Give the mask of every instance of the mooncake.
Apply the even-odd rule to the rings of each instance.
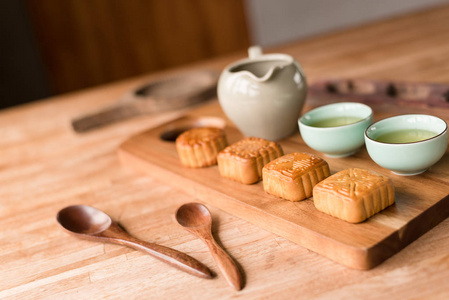
[[[252,137],[248,137],[233,144],[227,147],[218,154],[217,159],[219,172],[221,176],[246,184],[252,184],[262,180],[262,168],[269,162],[278,157],[283,155],[283,151],[280,145],[274,142],[260,138]]]
[[[263,167],[263,185],[265,192],[284,199],[292,201],[299,201],[312,196],[313,188],[316,184],[329,176],[330,174],[328,163],[320,157],[306,153],[296,153],[298,152],[285,155],[274,160]]]
[[[227,142],[225,134],[222,129],[210,127],[201,127],[199,128],[194,128],[184,132],[176,138],[176,148],[182,165],[193,168],[207,167],[217,163],[217,154],[227,146]]]
[[[318,210],[351,223],[358,223],[363,221],[389,206],[393,204],[395,199],[394,187],[391,179],[375,172],[368,170],[356,168],[351,168],[339,172],[327,178],[316,185],[313,190],[313,195],[314,205]]]

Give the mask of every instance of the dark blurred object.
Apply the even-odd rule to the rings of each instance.
[[[449,84],[439,83],[432,83],[402,82],[382,80],[356,79],[324,79],[309,85],[308,92],[316,103],[319,99],[327,100],[331,98],[335,101],[358,101],[368,103],[394,104],[397,105],[416,105],[426,107],[449,107]]]
[[[46,97],[50,95],[43,64],[36,46],[36,42],[33,36],[31,28],[23,1],[9,0],[0,1],[0,64],[0,108],[2,108],[27,102],[33,100]]]
[[[52,92],[57,93],[66,92],[191,62],[244,49],[249,46],[249,41],[243,5],[243,1],[177,0],[166,1],[150,0],[92,0],[88,1],[70,0],[25,0],[49,76]]]

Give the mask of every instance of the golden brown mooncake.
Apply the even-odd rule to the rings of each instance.
[[[283,151],[280,145],[274,142],[260,138],[252,137],[248,137],[229,146],[220,152],[217,157],[219,172],[221,176],[246,184],[252,184],[261,180],[262,176],[262,168],[269,162],[278,157],[283,155]]]
[[[339,172],[318,183],[313,190],[313,198],[315,207],[319,210],[325,213],[352,223],[358,223],[363,221],[389,206],[393,204],[395,199],[394,187],[391,179],[375,172],[368,170],[356,168],[351,168]]]
[[[330,174],[328,163],[320,157],[306,153],[300,153],[296,152],[285,155],[274,160],[263,167],[263,185],[265,192],[284,199],[292,201],[299,201],[312,196],[313,188],[316,184],[329,176]]]
[[[217,154],[227,146],[227,142],[225,134],[222,129],[210,127],[201,127],[199,128],[194,128],[184,132],[176,138],[176,148],[182,164],[187,167],[197,168],[209,166],[213,165],[217,163]]]

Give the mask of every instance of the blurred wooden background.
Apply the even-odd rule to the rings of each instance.
[[[243,2],[239,0],[216,1],[204,0],[173,0],[169,1],[147,0],[92,0],[88,1],[68,0],[27,0],[26,4],[48,76],[52,93],[62,93],[142,74],[244,49],[248,47],[249,41],[244,11]]]
[[[375,2],[368,0],[318,0],[314,1],[302,0],[186,0],[27,0],[1,0],[0,5],[0,51],[0,109],[34,100],[189,63],[246,49],[251,42],[268,48],[328,32],[366,23],[397,14],[422,9],[442,3],[449,0],[380,0]]]

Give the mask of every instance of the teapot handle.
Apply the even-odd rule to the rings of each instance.
[[[248,55],[250,59],[256,59],[263,55],[262,48],[259,46],[251,46],[248,50]]]

